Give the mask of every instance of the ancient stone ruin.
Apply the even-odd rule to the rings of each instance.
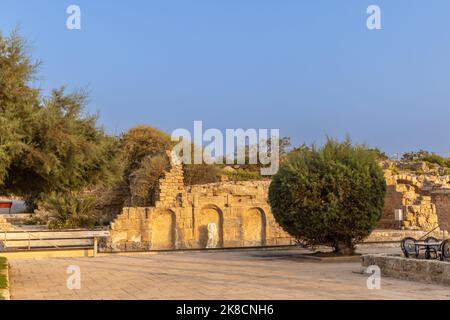
[[[269,181],[233,182],[225,182],[185,187],[183,181],[183,167],[171,157],[171,168],[160,181],[155,207],[145,208],[124,208],[122,212],[111,225],[111,233],[110,246],[114,249],[138,250],[143,249],[165,249],[206,248],[211,246],[211,224],[215,225],[217,239],[214,239],[214,247],[237,247],[293,244],[293,240],[276,222],[271,212],[267,199]]]
[[[404,213],[404,228],[411,230],[424,230],[428,231],[438,227],[444,230],[450,230],[450,176],[440,175],[430,172],[425,163],[399,163],[387,162],[385,168],[385,176],[388,188],[385,204],[384,214],[380,223],[379,227],[394,229],[399,227],[394,218],[394,209],[402,209]]]

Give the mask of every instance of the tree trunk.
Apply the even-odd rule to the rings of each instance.
[[[346,243],[342,242],[337,242],[334,247],[334,252],[345,256],[353,255],[355,252],[355,247],[351,244]]]

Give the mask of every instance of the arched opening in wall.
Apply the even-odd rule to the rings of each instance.
[[[396,185],[387,185],[386,195],[384,201],[384,207],[382,216],[378,223],[377,228],[384,229],[397,229],[399,226],[398,222],[395,221],[394,213],[396,209],[403,209],[403,193],[396,190]]]
[[[168,210],[162,210],[154,213],[151,217],[151,223],[152,233],[151,240],[152,242],[151,249],[158,250],[175,249],[176,233],[176,223],[175,212]]]
[[[420,193],[421,188],[415,183],[413,181],[405,179],[397,179],[396,181],[396,185],[406,185],[411,187],[409,188],[413,188],[416,193]]]
[[[244,246],[264,246],[266,243],[266,216],[263,210],[259,208],[253,208],[244,213],[243,217],[242,226],[242,239],[244,243]]]
[[[195,218],[196,229],[198,242],[200,248],[206,248],[208,244],[208,238],[209,240],[208,231],[208,224],[213,223],[216,225],[217,233],[217,247],[223,247],[223,213],[217,206],[211,205],[205,207],[201,209],[199,214]]]

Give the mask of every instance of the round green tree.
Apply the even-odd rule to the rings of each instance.
[[[379,165],[377,153],[363,146],[353,146],[349,139],[341,143],[334,140],[329,139],[323,147],[318,149],[314,147],[302,147],[292,152],[274,177],[269,189],[269,201],[276,220],[288,233],[299,240],[311,245],[328,245],[334,248],[335,253],[350,254],[354,252],[355,244],[367,237],[376,226],[382,214],[386,189],[386,184],[382,170]]]

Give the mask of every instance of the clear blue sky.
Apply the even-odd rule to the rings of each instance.
[[[343,1],[327,0],[154,0],[150,1],[62,0],[0,0],[0,31],[7,33],[20,23],[22,34],[31,42],[33,56],[43,60],[38,85],[45,91],[65,84],[70,89],[88,87],[91,94],[90,112],[100,112],[100,122],[110,133],[118,133],[138,124],[148,124],[170,132],[178,127],[192,129],[194,120],[203,120],[206,128],[280,128],[282,135],[292,137],[294,143],[322,143],[327,135],[340,138],[350,133],[353,140],[381,148],[389,153],[413,150],[421,148],[443,153],[450,151],[450,0],[421,1],[417,0],[349,0]],[[66,30],[66,7],[71,4],[80,5],[82,12],[82,31]],[[382,30],[369,31],[366,27],[366,9],[369,4],[378,4],[382,11]]]

